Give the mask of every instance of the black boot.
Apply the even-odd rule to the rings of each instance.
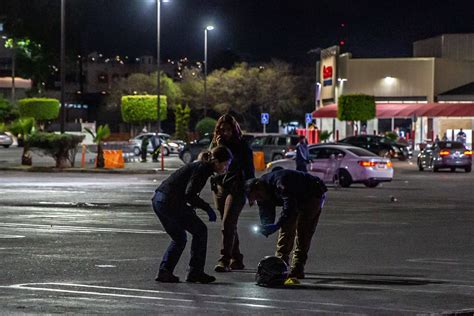
[[[203,272],[199,273],[193,272],[191,272],[187,275],[186,282],[195,283],[200,283],[205,284],[214,282],[217,279],[213,276],[211,276]]]
[[[171,272],[167,270],[159,270],[158,274],[155,280],[159,282],[168,283],[178,283],[180,282],[179,277],[176,276]]]

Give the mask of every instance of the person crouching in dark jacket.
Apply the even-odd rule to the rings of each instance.
[[[246,193],[251,207],[256,200],[258,203],[261,222],[260,232],[267,237],[280,229],[276,250],[276,255],[289,264],[290,254],[296,242],[289,276],[301,279],[305,277],[304,272],[312,237],[314,235],[325,199],[327,188],[319,178],[303,172],[291,170],[279,170],[264,175],[257,179],[251,179],[246,182]],[[276,211],[276,206],[282,206],[281,215],[275,224]]]
[[[186,281],[194,283],[209,283],[215,281],[215,277],[209,275],[204,272],[207,248],[207,228],[203,221],[196,215],[195,208],[199,208],[207,212],[210,222],[215,222],[217,218],[216,214],[210,205],[198,196],[205,185],[209,177],[215,173],[224,174],[227,170],[232,160],[232,155],[229,149],[223,146],[215,147],[211,152],[201,155],[201,160],[184,166],[173,173],[158,187],[152,199],[153,209],[165,230],[172,240],[163,257],[157,276],[156,281],[162,282],[175,283],[179,282],[179,278],[173,274],[175,268],[184,250],[187,240],[186,232],[190,233],[193,237],[191,248],[190,266]]]

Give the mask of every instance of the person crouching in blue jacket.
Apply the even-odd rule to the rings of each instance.
[[[290,265],[290,255],[296,243],[293,255],[289,277],[301,279],[305,278],[304,269],[307,260],[312,238],[315,232],[324,202],[327,190],[326,186],[319,178],[303,172],[292,170],[278,170],[264,175],[257,179],[247,180],[245,190],[251,207],[256,200],[258,202],[261,224],[259,231],[267,237],[279,230],[276,253],[275,255]],[[282,206],[281,215],[275,224],[276,213],[276,206]]]
[[[215,277],[209,275],[204,272],[207,248],[207,227],[201,219],[197,216],[195,208],[199,208],[207,212],[210,222],[216,222],[216,214],[212,207],[199,196],[209,177],[215,173],[225,174],[233,158],[229,149],[223,146],[218,146],[210,152],[202,153],[201,160],[182,167],[169,176],[156,190],[152,199],[153,209],[165,230],[172,240],[164,255],[155,281],[170,283],[179,283],[179,278],[173,274],[175,268],[184,250],[187,240],[187,231],[193,236],[191,248],[191,257],[189,265],[189,271],[185,281],[195,283],[210,283],[216,280]]]

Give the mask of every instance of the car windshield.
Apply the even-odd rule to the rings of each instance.
[[[464,149],[464,145],[462,143],[458,142],[439,142],[438,145],[440,148],[447,149]]]
[[[358,156],[371,156],[378,157],[377,155],[371,152],[361,148],[348,148],[347,150],[354,154]]]

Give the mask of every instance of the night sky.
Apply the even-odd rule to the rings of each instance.
[[[274,58],[280,58],[289,61],[298,61],[308,56],[306,51],[319,47],[324,48],[345,41],[342,51],[351,51],[355,57],[389,57],[410,56],[412,52],[412,42],[444,33],[459,33],[474,32],[474,0],[431,1],[427,0],[394,1],[354,0],[215,0],[171,0],[162,4],[162,56],[168,58],[188,57],[195,60],[203,58],[203,29],[208,24],[213,24],[217,29],[209,33],[209,57],[223,50],[231,50],[246,59],[264,61]],[[155,0],[67,0],[69,22],[81,26],[80,34],[73,34],[74,41],[79,40],[83,52],[98,51],[108,55],[125,54],[132,56],[155,54],[156,24]]]

